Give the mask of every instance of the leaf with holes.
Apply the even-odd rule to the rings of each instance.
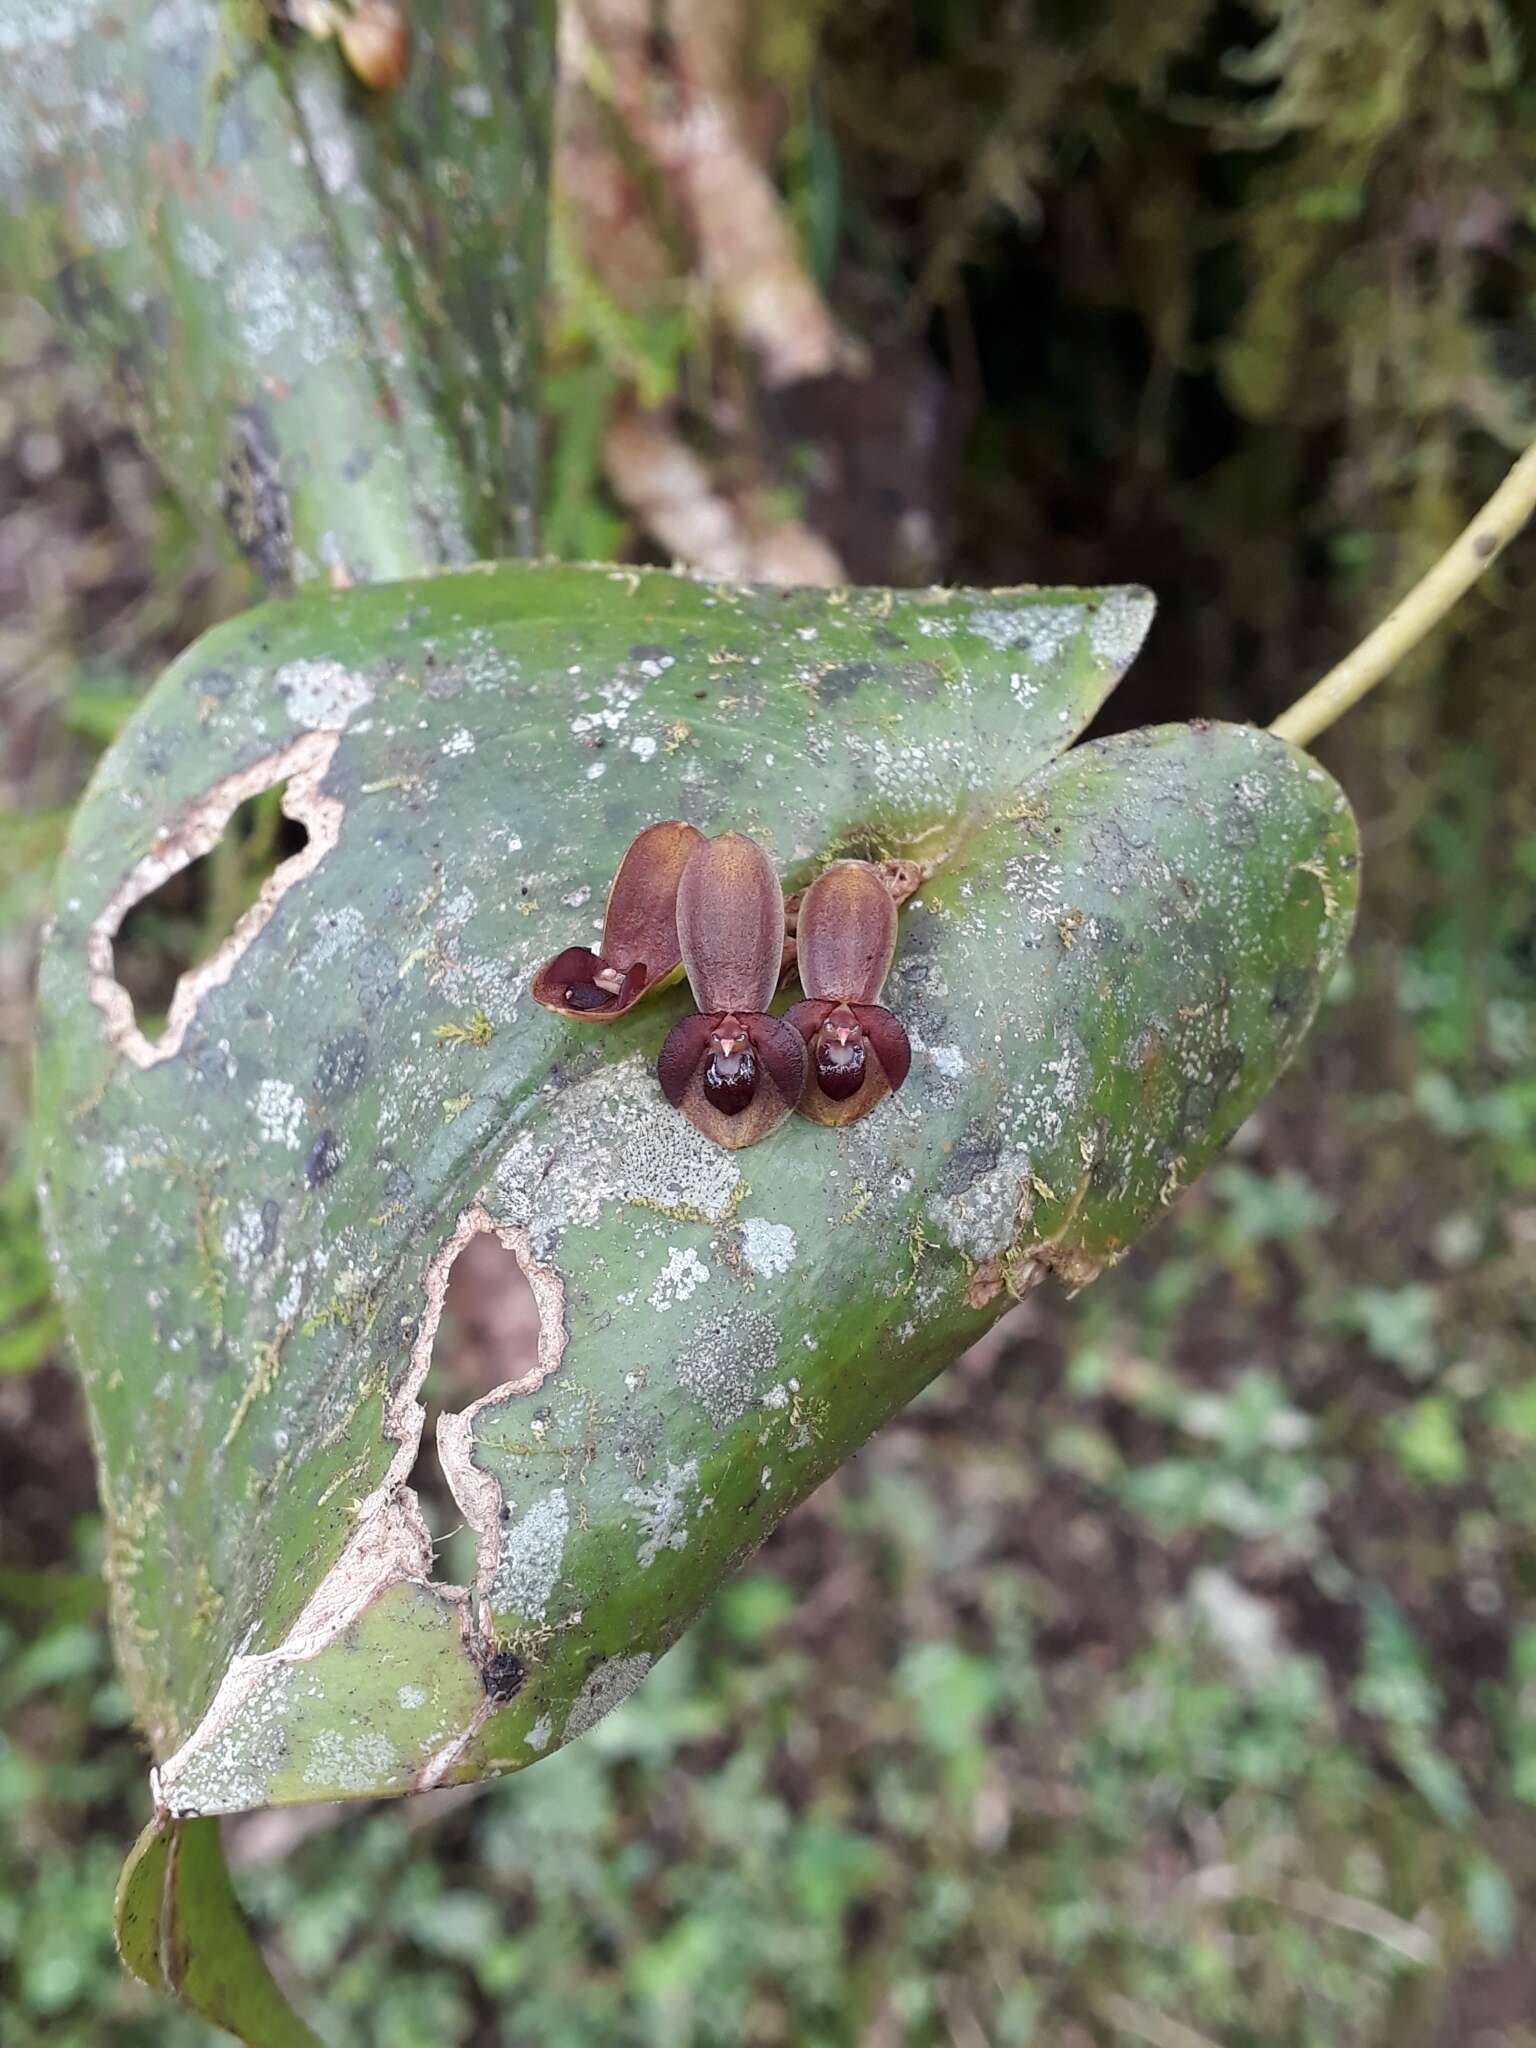
[[[520,1769],[581,1734],[626,1695],[773,1525],[1024,1290],[1049,1274],[1080,1286],[1154,1221],[1246,1115],[1299,1042],[1351,926],[1357,848],[1345,799],[1308,757],[1247,728],[1163,728],[1067,749],[1137,649],[1152,607],[1141,591],[829,592],[740,590],[639,571],[503,568],[275,603],[211,634],[168,672],[108,757],[72,829],[42,971],[38,1098],[48,1222],[96,1427],[118,1650],[171,1816],[401,1792]],[[664,1099],[657,1050],[690,1003],[679,984],[596,1026],[536,1004],[530,977],[565,946],[595,944],[616,865],[643,825],[665,818],[757,839],[793,893],[838,857],[917,863],[880,999],[911,1039],[905,1085],[841,1130],[793,1116],[750,1152],[716,1148]],[[137,1015],[116,957],[128,913],[215,842],[240,803],[276,786],[306,834],[156,1022]],[[527,1332],[486,1380],[435,1387],[434,1349],[456,1261],[468,1245],[500,1245],[528,1283]],[[437,1457],[470,1553],[457,1577],[436,1550],[413,1485],[427,1401],[438,1404]]]

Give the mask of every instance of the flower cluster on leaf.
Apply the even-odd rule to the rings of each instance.
[[[685,970],[698,1009],[671,1029],[659,1054],[657,1074],[664,1094],[705,1136],[733,1151],[762,1140],[794,1110],[819,1123],[836,1126],[858,1120],[906,1080],[911,1048],[901,1022],[879,1000],[896,948],[899,906],[920,878],[911,862],[835,861],[793,902],[788,933],[784,892],[771,862],[754,840],[733,832],[710,839],[678,820],[648,826],[627,850],[609,893],[599,951],[567,947],[536,973],[531,990],[541,1005],[583,1022],[606,1022],[623,1014],[649,992]],[[805,996],[782,1017],[768,1011],[783,976],[797,970]]]

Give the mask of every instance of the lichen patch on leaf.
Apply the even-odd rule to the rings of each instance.
[[[587,1732],[616,1708],[636,1689],[647,1674],[654,1660],[646,1653],[610,1659],[598,1666],[590,1675],[572,1704],[565,1720],[563,1739],[567,1741]]]
[[[431,1577],[432,1539],[409,1492],[360,1517],[350,1542],[304,1607],[285,1642],[272,1651],[233,1659],[206,1714],[188,1740],[150,1776],[156,1805],[179,1815],[235,1810],[270,1798],[256,1735],[263,1723],[281,1729],[281,1705],[295,1669],[318,1657],[394,1585]]]

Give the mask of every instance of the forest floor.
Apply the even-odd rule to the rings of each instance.
[[[337,2044],[680,2048],[1023,2048],[1532,2048],[1536,2034],[1536,917],[1536,825],[1528,736],[1513,701],[1481,727],[1438,742],[1395,789],[1369,765],[1392,713],[1366,711],[1332,761],[1360,796],[1369,860],[1365,915],[1352,957],[1296,1065],[1222,1161],[1137,1254],[1078,1299],[1035,1295],[786,1523],[629,1705],[586,1740],[513,1783],[392,1806],[246,1817],[228,1830],[238,1884],[294,1997]],[[112,1668],[99,1577],[102,1544],[84,1419],[51,1309],[28,1191],[25,1112],[29,966],[61,824],[95,757],[169,653],[250,595],[240,575],[217,569],[25,306],[0,319],[0,604],[6,811],[0,832],[0,2037],[12,2048],[196,2043],[207,2030],[167,2015],[114,1962],[109,1921],[116,1868],[147,1810],[146,1758]],[[1172,716],[1194,707],[1155,637],[1128,716]],[[947,565],[956,578],[999,570],[997,536]]]

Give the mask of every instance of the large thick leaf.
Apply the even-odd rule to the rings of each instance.
[[[0,19],[0,255],[12,280],[30,282],[56,311],[75,345],[102,365],[167,473],[200,514],[222,513],[237,543],[269,582],[378,578],[530,547],[536,454],[535,343],[541,277],[552,41],[550,0],[411,0],[416,60],[401,92],[369,95],[349,74],[336,45],[277,28],[260,0],[45,0]]]
[[[784,1514],[1037,1277],[1083,1283],[1157,1217],[1258,1099],[1303,1033],[1352,920],[1356,839],[1345,799],[1308,757],[1247,728],[1165,728],[1063,753],[1139,644],[1151,607],[1142,592],[829,593],[737,591],[652,572],[505,569],[276,603],[207,637],[169,672],[109,757],[73,828],[42,972],[38,1100],[52,1241],[96,1424],[119,1655],[175,1814],[403,1790],[520,1768],[576,1736],[632,1689],[726,1574]],[[687,991],[655,997],[609,1028],[572,1024],[532,1005],[526,984],[543,957],[595,933],[608,877],[639,826],[668,815],[756,834],[795,887],[832,853],[915,854],[934,870],[905,913],[887,995],[916,1049],[906,1089],[840,1134],[798,1119],[739,1156],[715,1150],[662,1100],[651,1066]],[[111,936],[129,904],[212,840],[240,798],[280,780],[311,835],[151,1043],[112,977]],[[494,1230],[524,1264],[544,1319],[537,1366],[440,1427],[441,1462],[479,1545],[475,1584],[443,1586],[407,1480],[422,1424],[419,1400],[451,1260],[476,1230]]]

